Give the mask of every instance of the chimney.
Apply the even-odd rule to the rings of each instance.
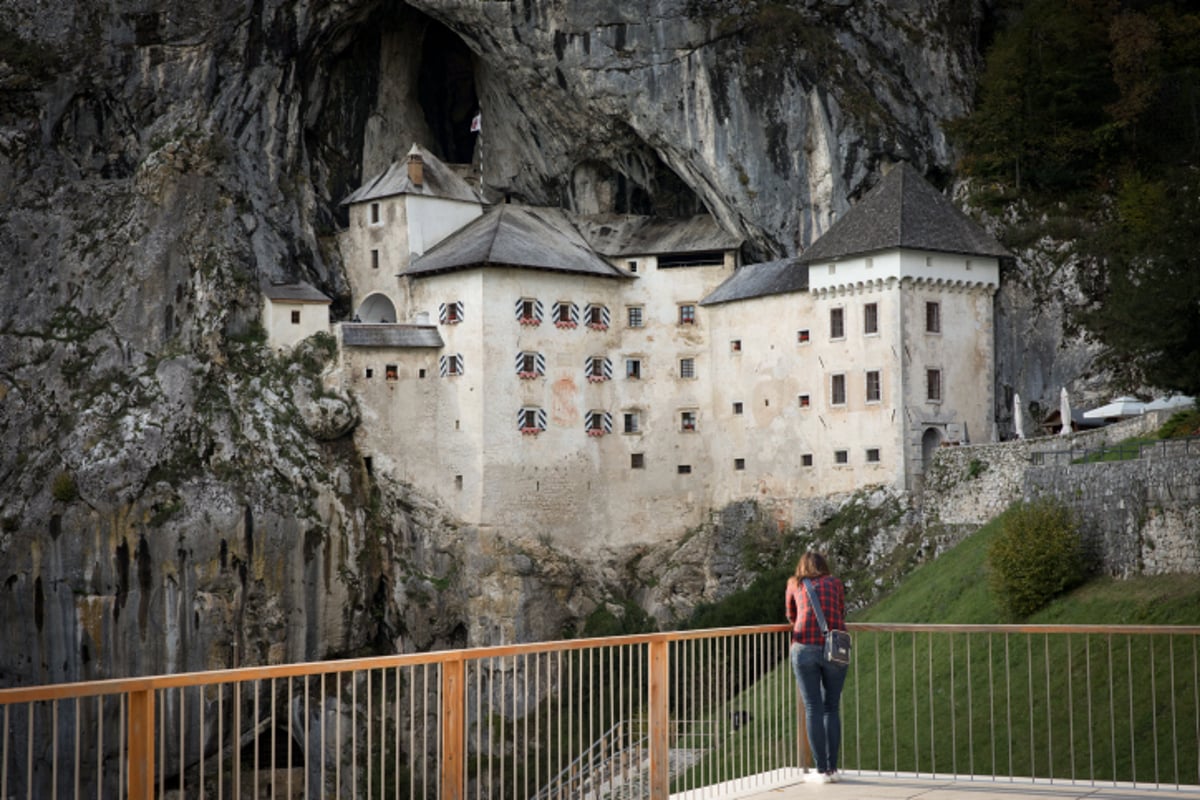
[[[408,176],[411,183],[415,186],[419,187],[423,185],[423,159],[417,149],[415,144],[408,154],[407,161]]]

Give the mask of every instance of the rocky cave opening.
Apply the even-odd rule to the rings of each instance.
[[[474,74],[474,56],[462,39],[442,24],[431,20],[425,32],[421,48],[421,59],[417,77],[417,98],[423,112],[426,125],[434,138],[432,149],[446,161],[452,163],[470,163],[473,159],[476,136],[471,130],[471,122],[478,110],[478,102]]]

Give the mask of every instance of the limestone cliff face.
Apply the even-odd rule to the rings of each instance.
[[[332,239],[341,196],[416,140],[450,161],[477,163],[489,193],[588,210],[688,212],[705,207],[747,238],[751,257],[794,252],[817,236],[875,174],[879,161],[905,159],[942,173],[952,165],[941,123],[967,110],[984,3],[913,0],[892,3],[659,0],[641,2],[424,0],[401,2],[270,0],[235,3],[10,0],[0,6],[0,615],[0,685],[323,657],[364,648],[410,648],[557,635],[630,577],[617,566],[629,553],[575,574],[528,570],[512,533],[461,531],[401,487],[370,481],[346,434],[357,421],[353,398],[330,395],[321,382],[329,348],[319,342],[285,358],[267,352],[254,333],[264,278],[302,278],[324,289],[343,314],[347,292]],[[685,555],[663,569],[690,571],[682,595],[649,589],[643,604],[675,613],[736,583],[708,558]],[[482,110],[484,136],[471,136],[469,121]]]

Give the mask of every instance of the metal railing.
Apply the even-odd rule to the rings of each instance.
[[[795,683],[789,670],[787,627],[775,625],[559,642],[0,690],[0,798],[447,798],[547,798],[718,797],[751,787],[766,789],[798,780],[807,761]],[[1200,784],[1200,626],[981,626],[853,623],[855,655],[843,697],[843,771],[1101,784],[1130,782],[1147,787]]]
[[[1036,451],[1030,454],[1031,463],[1038,466],[1049,464],[1102,463],[1126,461],[1150,457],[1167,457],[1200,456],[1200,436],[1189,436],[1142,442],[1133,441],[1090,448],[1072,447],[1068,449]]]

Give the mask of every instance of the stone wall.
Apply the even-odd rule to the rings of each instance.
[[[1014,501],[1051,495],[1079,512],[1088,544],[1094,548],[1106,572],[1124,577],[1134,573],[1200,572],[1200,446],[1159,448],[1136,460],[1095,464],[1068,463],[1084,451],[1151,433],[1164,423],[1172,412],[1154,412],[1096,430],[1002,443],[940,448],[927,472],[920,509],[925,528],[948,530],[961,537],[997,516]],[[1040,464],[1034,464],[1034,454],[1040,454]]]

